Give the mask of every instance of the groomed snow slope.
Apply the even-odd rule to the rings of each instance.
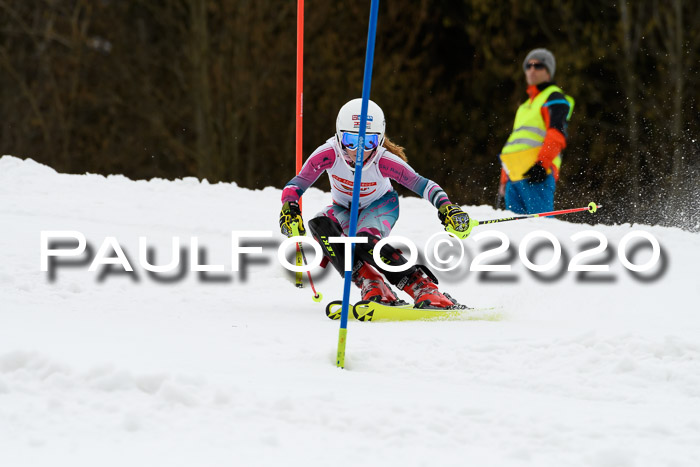
[[[64,175],[34,162],[7,156],[0,158],[0,466],[276,466],[280,465],[505,466],[700,466],[700,297],[697,267],[700,262],[700,235],[654,226],[589,226],[556,219],[536,219],[476,228],[473,234],[494,229],[508,236],[513,254],[494,257],[491,262],[513,265],[510,273],[492,273],[488,279],[463,267],[451,274],[441,274],[441,287],[470,306],[496,306],[498,310],[451,322],[349,323],[346,370],[334,366],[339,324],[324,317],[323,304],[341,295],[342,279],[333,272],[317,273],[317,286],[326,297],[322,305],[312,302],[310,288],[296,289],[288,272],[277,262],[279,189],[253,191],[226,184],[209,185],[193,179],[132,181],[120,176]],[[593,229],[609,241],[607,252],[594,256],[589,262],[610,265],[610,272],[581,275],[563,270],[537,274],[527,271],[517,253],[524,236],[538,229],[551,233],[562,243],[564,268],[586,240],[572,241],[571,235]],[[40,231],[81,231],[95,255],[106,237],[115,237],[136,271],[122,274],[87,271],[92,257],[72,266],[58,265],[53,281],[40,265]],[[206,280],[190,270],[151,276],[139,265],[139,236],[146,236],[159,265],[169,261],[174,236],[188,249],[190,237],[197,237],[206,254],[201,263],[225,265],[225,273],[210,273]],[[621,239],[634,229],[651,233],[661,246],[661,262],[648,273],[635,275],[621,265],[617,252]],[[424,200],[404,197],[394,234],[412,238],[421,250],[428,238],[441,229],[433,207]],[[272,239],[251,242],[263,246],[263,254],[251,255],[244,276],[231,272],[231,230],[273,231]],[[329,202],[329,194],[313,189],[304,196],[304,212],[315,213]],[[508,216],[486,206],[464,208],[477,220]],[[651,249],[641,247],[629,258],[638,265],[651,258]],[[530,257],[541,265],[553,256],[549,247]],[[490,241],[467,239],[464,244],[474,253]]]

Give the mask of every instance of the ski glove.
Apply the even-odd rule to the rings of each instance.
[[[531,183],[540,183],[544,182],[548,175],[545,169],[540,161],[539,161],[529,169],[524,175],[526,175]]]
[[[473,226],[478,223],[475,221],[471,221],[468,214],[462,210],[458,205],[452,204],[445,204],[438,209],[438,216],[440,220],[445,227],[445,230],[456,235],[458,238],[463,239],[469,235]]]
[[[291,225],[295,223],[298,229],[298,235],[305,236],[305,230],[302,217],[301,216],[301,211],[297,202],[292,201],[290,202],[285,202],[281,210],[279,221],[281,232],[284,236],[291,237],[295,235]]]

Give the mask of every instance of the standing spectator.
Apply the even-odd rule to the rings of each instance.
[[[499,189],[499,201],[504,195],[506,208],[516,213],[525,214],[552,211],[556,181],[558,180],[562,157],[561,153],[567,143],[567,128],[574,106],[574,99],[566,94],[553,82],[556,66],[555,57],[548,49],[539,48],[530,51],[522,64],[528,86],[527,91],[529,98],[518,108],[512,132],[502,150],[500,156],[502,167]]]

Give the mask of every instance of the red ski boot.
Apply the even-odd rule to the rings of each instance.
[[[398,298],[389,285],[385,283],[384,278],[370,265],[366,263],[353,275],[353,281],[361,290],[362,300],[372,301],[387,304],[393,304],[398,302]]]
[[[431,279],[426,276],[422,270],[418,269],[409,277],[406,284],[402,289],[414,299],[414,304],[415,308],[448,308],[457,304],[451,298],[439,292],[437,285],[433,283]]]

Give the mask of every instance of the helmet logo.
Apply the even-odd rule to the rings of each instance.
[[[355,129],[359,128],[360,126],[361,115],[352,115],[353,127]],[[373,118],[371,115],[367,115],[367,122],[366,129],[371,129],[371,124],[373,120]]]

